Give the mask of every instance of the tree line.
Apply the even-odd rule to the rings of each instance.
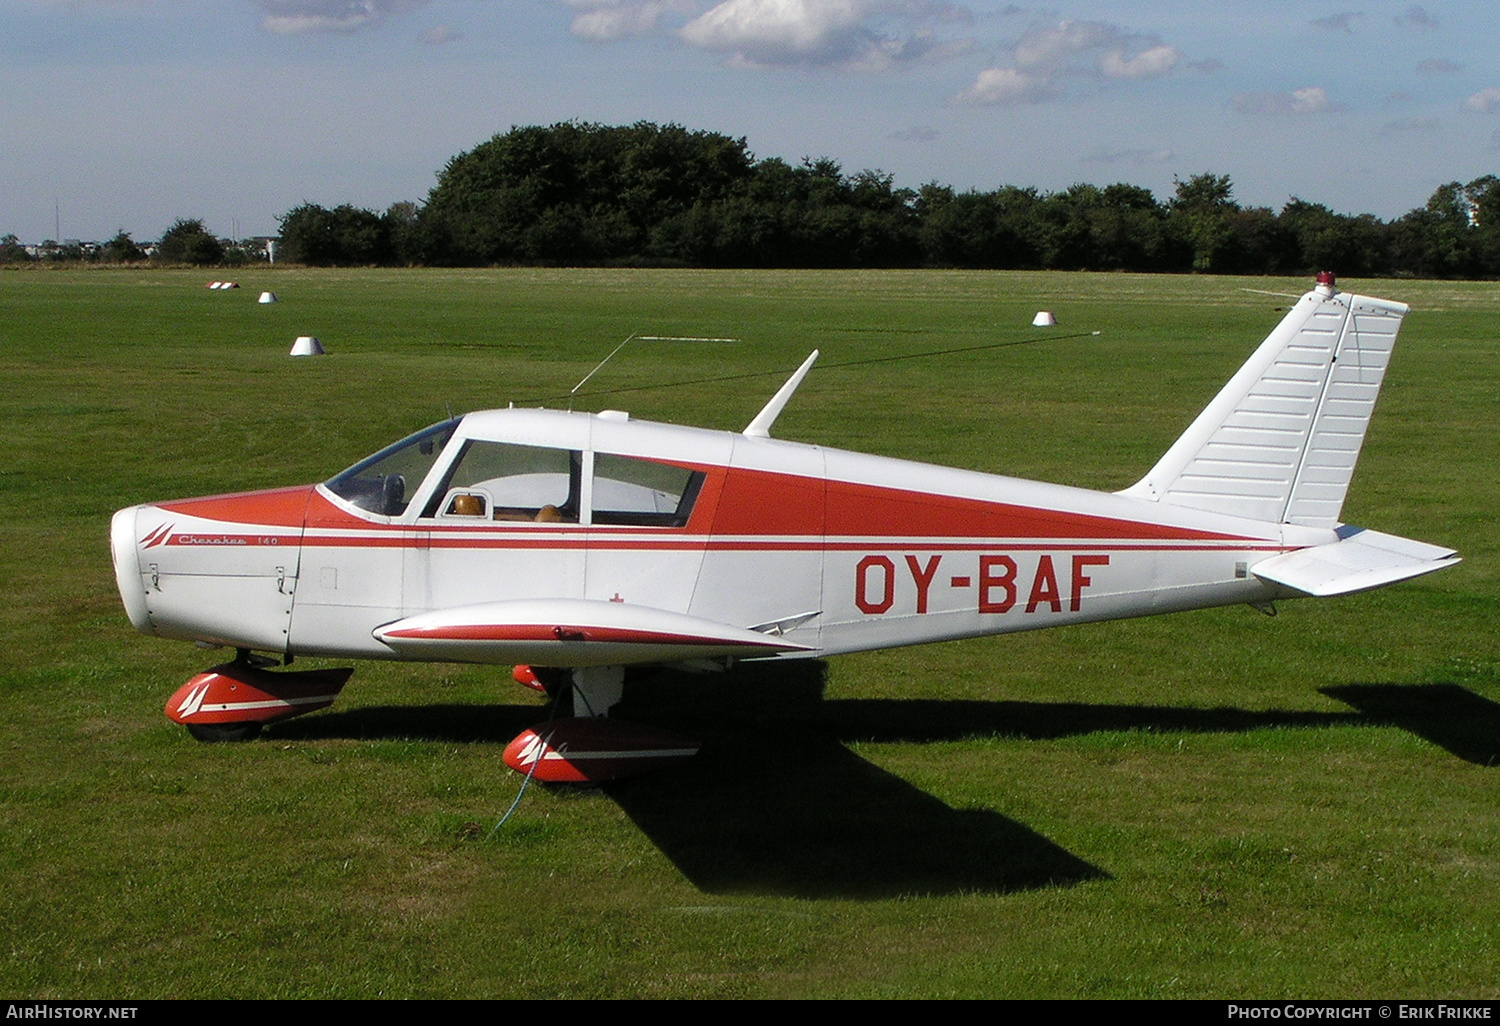
[[[514,128],[450,160],[424,203],[399,202],[383,213],[345,205],[331,209],[304,203],[282,217],[282,251],[288,259],[318,265],[636,264],[717,267],[938,267],[1290,274],[1329,268],[1354,276],[1500,277],[1500,180],[1493,176],[1440,186],[1425,206],[1391,221],[1339,212],[1295,197],[1279,211],[1236,203],[1230,176],[1207,173],[1176,181],[1175,195],[1163,202],[1142,186],[1079,184],[1055,193],[1014,186],[963,192],[932,182],[916,190],[897,187],[890,175],[869,170],[850,175],[828,157],[793,165],[776,157],[757,161],[742,138],[645,122],[623,127],[571,123]]]
[[[123,264],[152,260],[173,264],[240,266],[264,258],[264,251],[260,246],[221,239],[211,233],[202,220],[184,218],[176,221],[155,244],[144,246],[135,242],[130,233],[120,229],[116,236],[104,243],[59,242],[49,239],[41,243],[35,256],[13,233],[0,237],[0,265],[33,262]]]
[[[1493,175],[1439,187],[1424,206],[1393,220],[1337,213],[1324,205],[1293,197],[1280,211],[1238,204],[1230,177],[1206,172],[1175,182],[1175,194],[1164,202],[1140,186],[1078,184],[1054,193],[1016,186],[962,192],[934,182],[914,190],[897,186],[889,174],[867,170],[850,175],[828,157],[791,164],[779,158],[755,159],[743,138],[646,122],[621,127],[569,122],[513,128],[448,161],[424,203],[397,202],[381,213],[347,204],[331,208],[304,202],[281,217],[280,260],[320,266],[644,265],[714,267],[936,267],[1268,274],[1301,274],[1327,268],[1352,276],[1500,277],[1500,180]],[[180,220],[156,246],[155,259],[202,264],[237,263],[250,257],[207,232],[201,221]],[[93,259],[131,259],[139,249],[123,231]],[[15,238],[0,239],[0,263],[14,258]]]

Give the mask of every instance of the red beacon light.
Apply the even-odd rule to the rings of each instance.
[[[1333,290],[1336,284],[1336,276],[1334,272],[1326,270],[1318,272],[1316,278],[1316,285],[1321,289]]]

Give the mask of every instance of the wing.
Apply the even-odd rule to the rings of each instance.
[[[705,658],[766,656],[809,649],[785,638],[691,616],[627,603],[582,599],[540,599],[484,603],[425,613],[386,624],[373,632],[376,639],[407,658],[491,664],[525,663],[533,665],[579,667],[671,662]]]

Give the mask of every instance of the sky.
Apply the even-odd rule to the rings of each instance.
[[[1018,185],[1054,192],[1076,183],[1133,183],[1169,199],[1175,180],[1206,172],[1231,176],[1239,203],[1278,210],[1292,197],[1389,220],[1423,204],[1438,186],[1500,170],[1500,3],[1341,3],[1065,0],[1053,6],[929,0],[166,0],[0,0],[0,232],[22,239],[107,239],[123,228],[138,241],[155,240],[177,218],[201,218],[216,235],[275,235],[279,217],[303,202],[384,209],[395,201],[423,201],[449,159],[514,126],[573,120],[605,124],[668,123],[744,138],[756,158],[833,158],[849,173],[874,168],[912,189],[933,181],[963,190]]]

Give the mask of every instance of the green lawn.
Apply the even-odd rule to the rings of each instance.
[[[406,433],[454,412],[560,396],[629,334],[737,337],[738,343],[634,342],[592,381],[578,407],[738,431],[811,348],[825,355],[776,426],[779,437],[1111,490],[1136,481],[1265,335],[1306,281],[1043,273],[582,270],[245,270],[237,292],[208,291],[209,271],[0,270],[0,419],[10,443],[0,465],[0,541],[13,586],[0,612],[0,992],[14,997],[1087,996],[1216,997],[1500,996],[1500,531],[1500,291],[1493,283],[1341,282],[1412,306],[1343,516],[1351,522],[1460,549],[1461,567],[1376,593],[1283,605],[1274,620],[1242,607],[694,677],[659,676],[627,695],[631,717],[696,732],[706,748],[690,765],[589,793],[532,788],[512,821],[489,834],[522,782],[499,759],[505,741],[545,715],[541,701],[493,668],[363,663],[335,709],[273,727],[251,745],[200,746],[161,714],[166,697],[215,655],[133,632],[116,595],[106,544],[110,512],[135,502],[320,480]],[[1030,343],[899,363],[862,360],[1023,340]],[[330,355],[294,361],[286,353],[297,335],[319,335]],[[1055,311],[1059,329],[1029,328],[1038,309]]]

